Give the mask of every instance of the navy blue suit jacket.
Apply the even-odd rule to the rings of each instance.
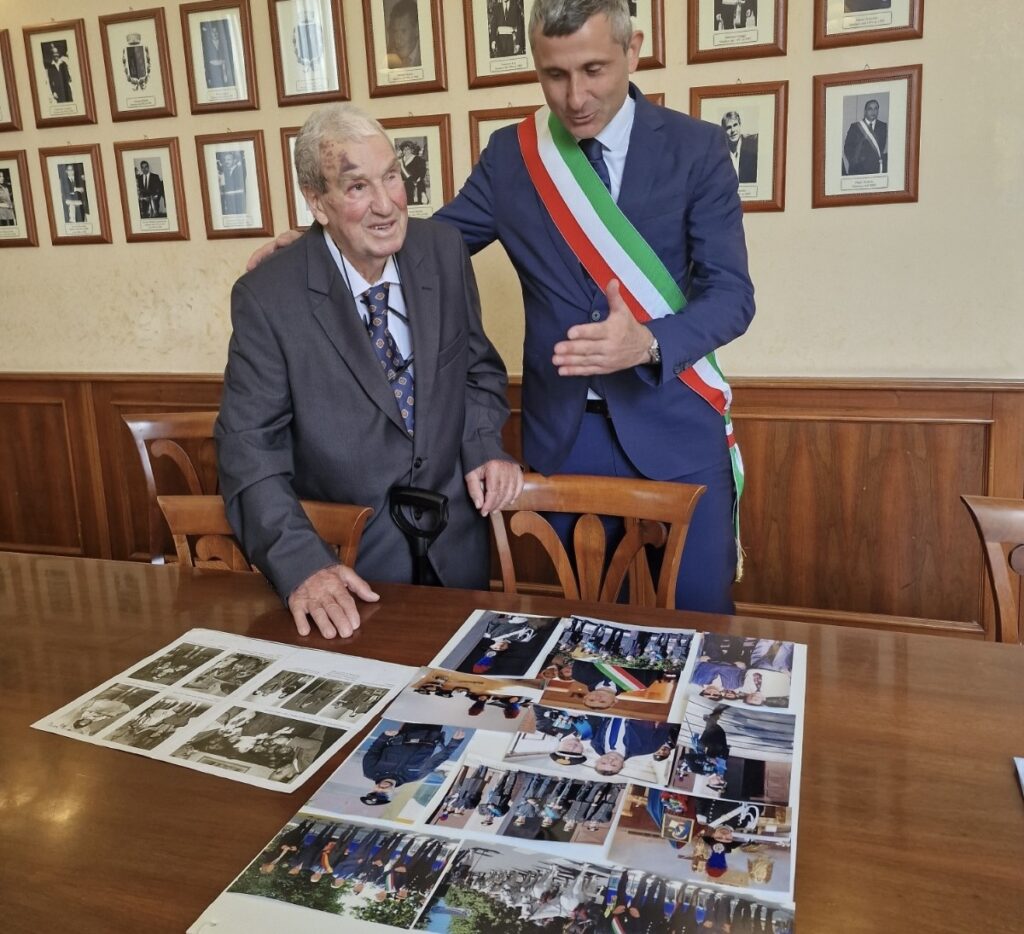
[[[689,300],[685,312],[650,324],[661,345],[662,367],[640,366],[599,378],[595,386],[607,401],[618,439],[636,468],[647,478],[667,480],[716,464],[728,456],[721,416],[676,378],[679,372],[744,332],[754,311],[736,179],[722,128],[649,103],[632,85],[636,108],[618,206],[658,254]],[[571,326],[607,316],[607,303],[558,232],[530,182],[513,126],[495,131],[460,194],[433,217],[457,225],[472,253],[499,239],[518,272],[523,290],[526,321],[523,386],[523,445],[525,458],[534,469],[546,474],[557,472],[576,438],[585,407],[588,378],[559,376],[551,361],[553,348]]]

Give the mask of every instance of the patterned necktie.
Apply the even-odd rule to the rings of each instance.
[[[369,310],[368,329],[373,349],[392,388],[398,408],[411,437],[414,432],[414,389],[412,373],[407,371],[408,363],[399,351],[389,330],[387,322],[389,284],[383,283],[364,292],[360,296]]]
[[[597,138],[588,138],[579,140],[579,146],[606,188],[611,192],[611,182],[608,168],[603,155],[603,146]]]

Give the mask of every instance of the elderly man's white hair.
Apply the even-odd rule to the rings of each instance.
[[[321,152],[325,142],[356,142],[379,135],[387,139],[384,129],[376,119],[355,105],[347,103],[336,103],[319,108],[305,121],[296,138],[294,153],[296,173],[300,188],[324,193],[327,187],[321,164]]]

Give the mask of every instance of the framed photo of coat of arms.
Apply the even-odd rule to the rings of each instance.
[[[165,13],[162,7],[146,10],[103,16],[99,18],[102,46],[112,118],[114,122],[177,115],[168,47]]]
[[[348,68],[343,38],[344,30],[341,0],[269,0],[270,21],[278,104],[284,106],[350,99]]]

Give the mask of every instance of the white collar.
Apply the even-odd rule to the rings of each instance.
[[[342,254],[326,229],[322,231],[329,251],[338,266],[355,297],[375,286],[384,283],[391,285],[400,285],[400,280],[394,255],[388,257],[382,273],[379,279],[372,283],[368,282]]]
[[[607,150],[616,153],[625,153],[628,149],[630,136],[635,113],[635,102],[628,92],[626,98],[621,108],[596,137]]]

